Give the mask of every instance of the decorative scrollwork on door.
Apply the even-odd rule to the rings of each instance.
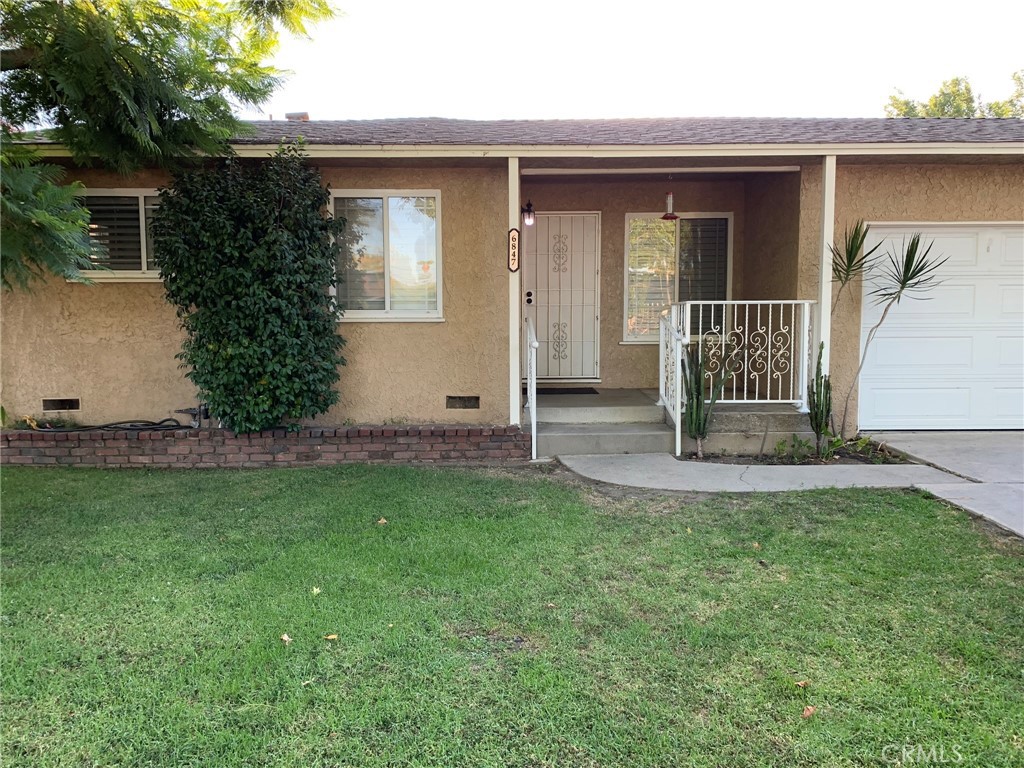
[[[568,243],[568,235],[564,234],[553,235],[552,256],[553,265],[552,272],[567,272],[569,246]]]
[[[554,322],[551,345],[552,351],[552,359],[559,360],[564,360],[568,357],[567,353],[568,345],[567,322]]]

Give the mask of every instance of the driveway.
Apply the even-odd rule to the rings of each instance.
[[[1024,431],[923,431],[918,432],[879,432],[872,434],[872,439],[918,460],[973,481],[969,483],[949,483],[940,481],[919,482],[917,486],[947,501],[985,518],[1024,537]]]

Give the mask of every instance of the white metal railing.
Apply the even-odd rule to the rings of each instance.
[[[659,368],[661,377],[660,392],[661,402],[676,429],[676,456],[681,453],[681,415],[684,411],[681,361],[683,347],[700,343],[707,365],[706,382],[709,387],[727,377],[718,402],[767,403],[790,403],[802,411],[807,411],[806,396],[810,364],[811,313],[816,302],[803,300],[778,300],[774,301],[695,301],[672,305],[661,316]]]
[[[527,406],[530,414],[531,428],[531,443],[532,459],[537,460],[537,419],[536,408],[537,386],[537,351],[539,344],[533,319],[529,316],[526,320],[527,332]]]
[[[679,305],[674,305],[662,313],[660,318],[659,345],[659,402],[665,409],[666,414],[674,429],[675,435],[675,455],[680,455],[682,450],[682,429],[681,425],[683,409],[682,372],[683,337],[680,331]]]

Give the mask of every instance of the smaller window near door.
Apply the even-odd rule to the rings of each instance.
[[[435,190],[379,191],[350,191],[334,192],[334,216],[345,219],[340,270],[342,281],[338,289],[338,298],[345,311],[345,320],[354,321],[421,320],[442,319],[440,216],[440,193]]]
[[[659,335],[659,317],[670,304],[687,301],[721,301],[727,298],[731,214],[685,214],[675,221],[664,221],[659,213],[643,213],[626,215],[624,323],[623,340],[628,343],[657,343]]]
[[[159,279],[159,267],[154,257],[150,227],[159,199],[153,190],[113,190],[106,192],[90,190],[85,196],[85,206],[90,212],[89,234],[95,246],[91,260],[98,269],[88,277],[95,280],[110,280]]]

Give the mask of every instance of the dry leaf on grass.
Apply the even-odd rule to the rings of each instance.
[[[806,688],[809,684],[810,680],[803,680],[795,682],[795,685],[800,688]]]
[[[338,639],[338,635],[336,634],[329,634],[324,636],[324,639],[330,641],[334,641]]]
[[[807,719],[814,715],[816,711],[816,707],[811,705],[807,705],[803,710],[802,714],[802,718]]]
[[[389,522],[383,517],[377,521],[378,526],[379,525],[385,525]]]
[[[291,644],[292,638],[286,633],[281,635],[280,639],[286,646]]]
[[[754,542],[752,547],[756,550],[761,550],[762,548],[761,544],[758,542]]]
[[[317,587],[314,586],[311,590],[311,594],[315,596],[315,595],[319,595],[321,592],[321,588]]]

